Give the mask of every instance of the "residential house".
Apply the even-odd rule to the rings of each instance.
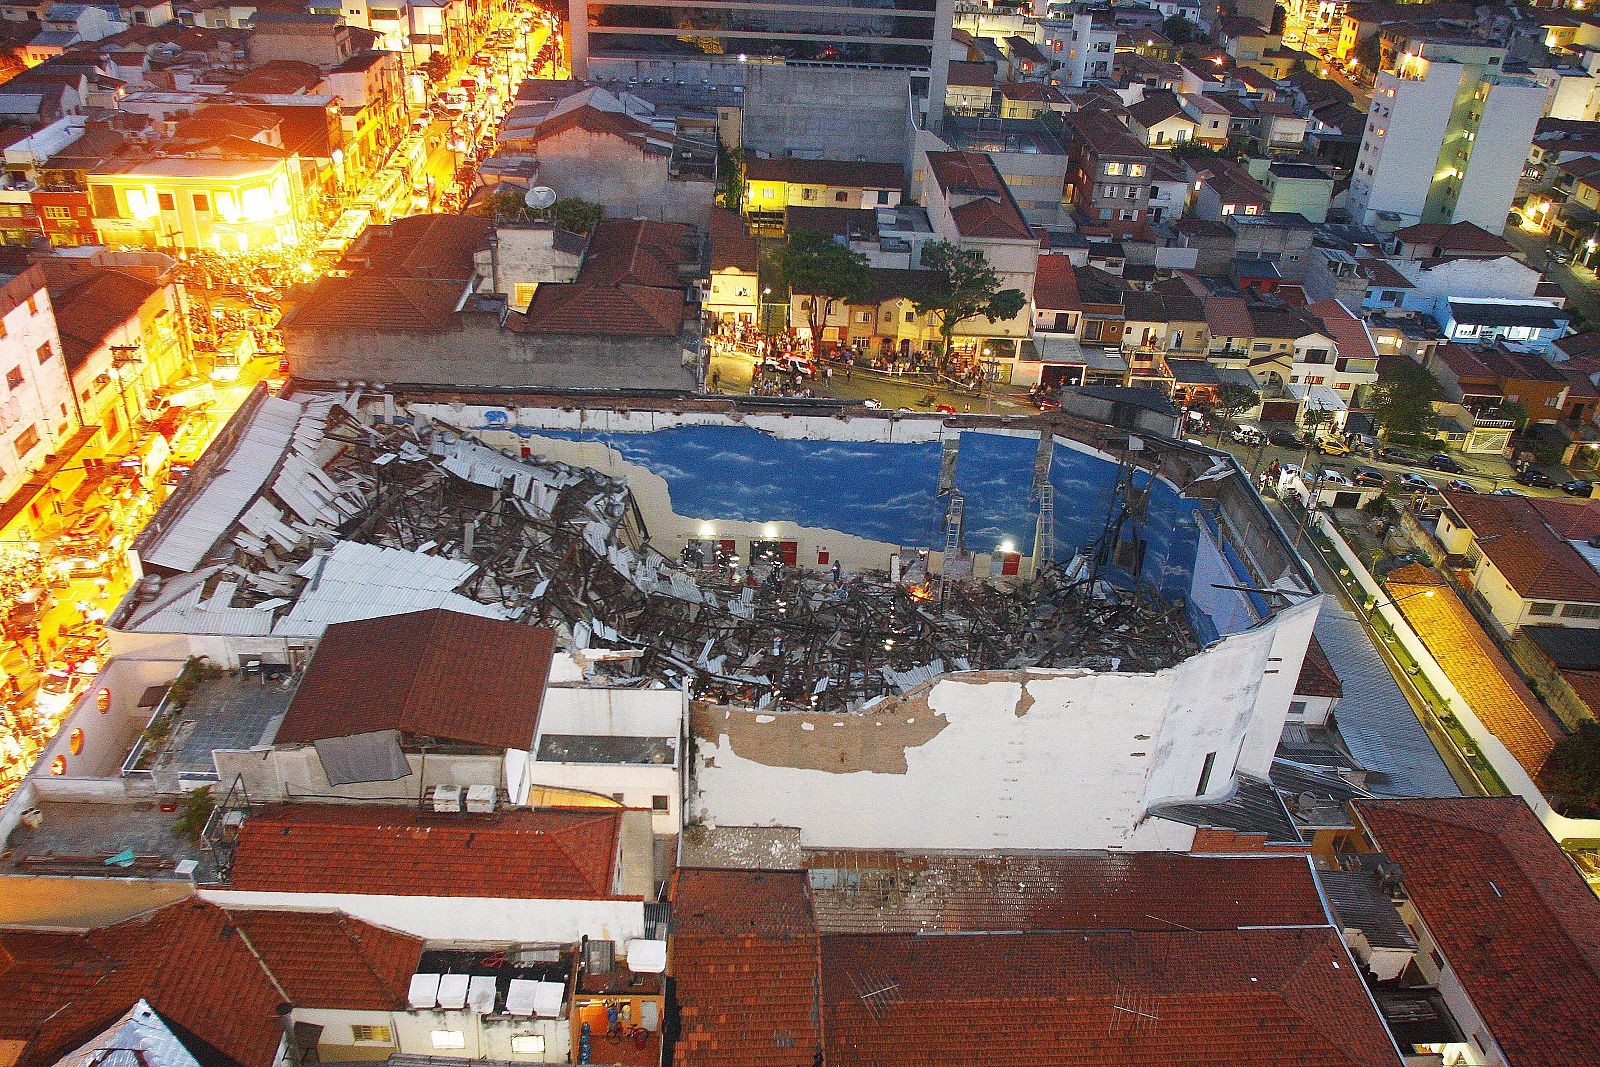
[[[982,152],[930,151],[923,153],[912,183],[920,190],[920,200],[939,239],[982,254],[1000,278],[1001,288],[1020,290],[1026,300],[1021,311],[1012,318],[991,322],[979,315],[960,324],[953,339],[955,352],[975,361],[981,359],[989,374],[1003,381],[1011,380],[1023,345],[1032,335],[1031,300],[1040,242],[1028,226],[1017,203],[992,160]]]
[[[786,209],[823,207],[855,210],[897,206],[901,201],[906,178],[901,167],[891,164],[856,161],[779,158],[774,159],[746,158],[745,163],[745,185],[742,209],[760,232],[782,235]]]
[[[20,491],[57,456],[65,460],[81,447],[83,421],[76,405],[45,277],[39,268],[33,267],[5,277],[0,287],[0,367],[4,368],[5,382],[0,414],[0,497],[21,506],[8,505],[0,529],[6,537],[20,537],[11,524],[19,523],[36,533],[43,524],[50,500],[36,498],[39,491],[49,488],[48,477],[28,495]]]
[[[1255,19],[1240,15],[1219,18],[1216,27],[1216,37],[1226,53],[1237,62],[1242,63],[1259,59],[1268,51],[1282,45],[1282,36],[1269,31]]]
[[[1062,92],[1055,86],[1035,81],[1009,82],[996,86],[1001,118],[1033,119],[1047,113],[1064,113],[1071,110],[1070,103]]]
[[[1503,238],[1471,222],[1423,223],[1396,230],[1390,237],[1397,258],[1405,260],[1469,259],[1491,259],[1518,255],[1516,248]]]
[[[1248,216],[1264,215],[1271,210],[1272,196],[1261,183],[1254,179],[1243,167],[1226,160],[1206,161],[1197,174],[1192,209],[1195,217],[1210,221],[1221,221],[1233,215]]]
[[[994,68],[985,62],[952,61],[949,66],[945,105],[950,111],[981,114],[988,112],[991,107],[996,81]]]
[[[1342,683],[1317,637],[1312,635],[1295,688],[1294,698],[1289,705],[1289,721],[1308,726],[1326,726],[1333,718],[1343,694]]]
[[[258,11],[250,17],[249,56],[252,63],[264,63],[274,60],[289,60],[309,63],[325,70],[334,68],[355,53],[374,46],[375,35],[370,31],[344,23],[341,16],[300,11]]]
[[[713,318],[734,323],[755,324],[761,297],[759,275],[759,244],[741,215],[728,209],[717,207],[712,210],[710,236],[711,251],[710,290],[702,305],[706,313]]]
[[[1474,797],[1403,800],[1357,800],[1352,804],[1357,824],[1372,848],[1389,862],[1389,893],[1417,944],[1413,983],[1420,979],[1419,991],[1434,989],[1458,1036],[1432,1046],[1448,1060],[1502,1064],[1539,1062],[1579,1064],[1600,1053],[1600,1044],[1586,1006],[1600,993],[1600,952],[1591,933],[1600,923],[1600,902],[1567,853],[1520,797]]]
[[[1082,219],[1084,228],[1117,236],[1142,233],[1148,222],[1152,152],[1111,115],[1098,109],[1074,113],[1065,120],[1074,138],[1069,142],[1070,162],[1064,199],[1072,203]]]
[[[1449,553],[1466,557],[1473,593],[1503,630],[1512,635],[1525,625],[1557,625],[1591,629],[1600,627],[1600,565],[1595,560],[1590,540],[1600,536],[1600,502],[1514,496],[1478,495],[1448,492],[1434,532]]]
[[[1177,94],[1167,91],[1146,91],[1143,98],[1128,107],[1131,120],[1130,130],[1144,145],[1161,148],[1183,143],[1195,139],[1197,122],[1185,109]]]
[[[1514,350],[1502,344],[1475,346],[1447,343],[1438,346],[1429,357],[1426,366],[1439,382],[1448,401],[1459,404],[1474,414],[1493,415],[1505,404],[1519,404],[1526,413],[1529,424],[1560,422],[1571,383],[1557,367],[1538,355]],[[1496,451],[1502,451],[1510,441],[1504,440]]]
[[[1268,207],[1269,212],[1297,214],[1314,223],[1325,222],[1335,186],[1333,174],[1323,167],[1301,162],[1277,162],[1250,160],[1250,171],[1260,182],[1270,197]]]
[[[1124,324],[1122,348],[1130,370],[1130,385],[1154,385],[1170,393],[1172,380],[1166,361],[1173,359],[1203,359],[1209,345],[1204,303],[1180,283],[1157,291],[1130,290],[1123,298]]]
[[[391,151],[406,134],[409,120],[405,99],[405,72],[399,52],[368,50],[353,54],[327,72],[325,80],[327,90],[338,96],[342,115],[345,179],[351,187],[357,187],[381,169]]]
[[[1230,135],[1230,123],[1231,115],[1230,110],[1201,92],[1184,92],[1179,94],[1186,111],[1195,122],[1194,139],[1211,148],[1220,149],[1225,146]]]
[[[1040,255],[1034,290],[1034,348],[1039,360],[1036,384],[1051,390],[1066,386],[1127,386],[1129,364],[1121,349],[1125,316],[1123,304],[1127,289],[1117,277],[1095,267],[1074,264],[1069,255],[1056,253]]]

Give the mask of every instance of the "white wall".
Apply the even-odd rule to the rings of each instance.
[[[1526,84],[1490,83],[1486,99],[1481,104],[1481,116],[1452,220],[1471,222],[1495,234],[1504,230],[1537,124],[1543,113],[1548,91],[1536,83]]]
[[[1148,816],[1149,807],[1167,800],[1194,800],[1207,753],[1216,753],[1206,798],[1221,800],[1230,791],[1235,764],[1260,775],[1270,762],[1271,745],[1258,744],[1257,735],[1276,741],[1317,606],[1308,603],[1255,630],[1227,638],[1177,666],[1154,674],[1071,671],[981,672],[947,675],[921,691],[858,716],[772,715],[717,709],[701,713],[707,736],[697,739],[689,815],[713,825],[797,826],[807,847],[1177,849],[1189,848],[1193,829]],[[836,758],[848,765],[864,752],[892,759],[877,770],[821,770]],[[891,769],[900,750],[871,736],[906,737],[903,770]],[[1289,671],[1282,684],[1267,670]]]
[[[339,798],[343,800],[388,800],[398,803],[414,803],[420,798],[430,798],[435,786],[491,785],[506,790],[502,759],[498,755],[436,754],[405,753],[412,772],[396,781],[349,784],[335,787],[329,783],[313,745],[288,748],[213,751],[213,758],[221,783],[232,783],[236,776],[242,779],[252,801],[267,802],[300,798]]]
[[[642,900],[563,900],[401,896],[329,893],[245,892],[218,886],[200,888],[198,895],[225,908],[236,907],[342,911],[355,918],[434,941],[509,941],[569,943],[585,937],[619,941],[644,937],[644,906]]]
[[[116,778],[124,761],[154,709],[136,707],[146,687],[173,682],[184,666],[181,660],[145,660],[117,657],[107,662],[90,687],[83,692],[53,738],[40,755],[32,773],[38,777],[50,779],[49,766],[58,754],[67,757],[67,770],[61,779]],[[71,753],[71,740],[74,730],[83,730],[83,743],[77,756]],[[98,691],[107,690],[112,695],[106,713],[99,712]]]
[[[41,288],[34,293],[34,311],[22,302],[3,317],[4,336],[0,338],[0,496],[11,496],[78,428],[61,347],[47,291]],[[45,343],[51,346],[52,356],[41,363],[38,352]],[[31,428],[38,438],[30,447],[22,440]],[[20,374],[19,384],[12,386],[9,380],[14,370]],[[36,535],[38,524],[29,524]]]
[[[1426,80],[1402,79],[1393,74],[1379,74],[1351,184],[1350,202],[1358,221],[1370,224],[1377,211],[1398,212],[1405,224],[1420,222],[1433,181],[1438,154],[1447,132],[1464,69],[1460,64],[1434,62],[1428,65]]]
[[[570,1022],[566,1016],[558,1019],[479,1015],[466,1010],[392,1011],[357,1011],[295,1008],[294,1020],[324,1027],[318,1047],[325,1049],[356,1050],[356,1055],[376,1054],[391,1048],[401,1053],[462,1060],[489,1060],[507,1063],[570,1062]],[[389,1026],[395,1044],[391,1046],[371,1042],[355,1043],[351,1027],[355,1025]],[[522,1054],[511,1052],[511,1036],[536,1035],[545,1037],[546,1051],[542,1054]],[[432,1030],[451,1030],[465,1034],[466,1047],[456,1050],[436,1049],[432,1043]]]

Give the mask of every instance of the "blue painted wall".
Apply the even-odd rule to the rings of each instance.
[[[521,430],[492,413],[479,429],[512,430],[524,436],[600,442],[667,481],[674,512],[697,520],[785,521],[901,546],[942,549],[944,502],[936,496],[941,450],[939,443],[896,443],[782,439],[742,425],[686,426],[641,433]],[[987,553],[1008,540],[1024,555],[1032,553],[1037,507],[1029,495],[1037,439],[968,431],[961,433],[956,482],[964,496],[967,548]],[[1207,521],[1197,502],[1183,499],[1171,485],[1156,481],[1138,531],[1145,544],[1141,577],[1168,598],[1191,601],[1199,522]],[[1064,447],[1055,448],[1050,474],[1055,496],[1056,559],[1064,561],[1100,537],[1118,472],[1115,462]],[[1193,619],[1204,640],[1213,636],[1203,617]]]

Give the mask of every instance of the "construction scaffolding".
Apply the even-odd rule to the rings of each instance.
[[[337,528],[314,529],[288,550],[278,542],[240,544],[227,574],[235,603],[291,604],[294,582],[316,582],[319,562],[340,541],[352,541],[470,564],[470,574],[455,591],[518,621],[553,627],[573,647],[632,651],[601,664],[613,684],[670,685],[705,700],[764,709],[848,713],[956,670],[1080,667],[1150,672],[1176,663],[1198,650],[1180,605],[1160,602],[1147,590],[1135,598],[1092,578],[1084,557],[1060,568],[1045,554],[1032,578],[973,578],[969,559],[963,574],[930,575],[927,552],[914,550],[901,574],[811,571],[781,562],[692,555],[672,559],[655,549],[626,482],[584,467],[504,454],[451,426],[401,418],[370,425],[335,408],[326,432],[342,446],[323,472],[353,506]],[[950,471],[940,482],[948,487],[947,550],[961,554],[961,497]]]

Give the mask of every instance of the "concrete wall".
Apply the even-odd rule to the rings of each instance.
[[[503,329],[490,316],[462,314],[459,329],[437,333],[287,328],[284,338],[294,376],[311,381],[366,380],[397,384],[423,384],[457,388],[653,389],[693,392],[699,388],[698,363],[683,364],[684,341],[699,347],[697,338],[612,335],[517,334]]]
[[[488,1060],[504,1063],[565,1063],[571,1060],[571,1029],[569,1018],[556,1019],[477,1014],[467,1010],[395,1011],[360,1011],[296,1008],[293,1020],[324,1027],[317,1046],[321,1062],[359,1062],[384,1059],[395,1052],[463,1061]],[[389,1027],[394,1044],[370,1042],[354,1043],[352,1025]],[[512,1053],[510,1038],[515,1035],[537,1035],[545,1038],[544,1054]],[[448,1030],[464,1033],[466,1046],[457,1050],[436,1049],[431,1041],[433,1030]]]
[[[495,755],[430,754],[425,759],[418,753],[405,754],[412,773],[396,781],[352,784],[335,787],[329,783],[313,746],[247,751],[216,750],[213,754],[220,782],[229,783],[240,778],[253,801],[268,802],[301,798],[338,798],[345,801],[390,801],[403,804],[430,797],[435,786],[493,785],[498,789],[506,789],[503,760]]]
[[[146,687],[173,682],[183,668],[183,660],[143,660],[121,657],[112,659],[96,677],[93,685],[80,695],[74,707],[36,761],[32,775],[47,780],[51,786],[68,780],[114,778],[155,709],[136,707]],[[48,769],[57,755],[67,758],[66,774],[59,777],[51,776]],[[103,689],[111,694],[106,712],[100,712],[98,694]],[[71,751],[73,733],[82,730],[82,744],[76,756]],[[120,779],[116,791],[121,794]]]
[[[762,63],[746,65],[743,133],[745,150],[756,154],[849,160],[860,159],[904,165],[909,155],[907,112],[911,76],[904,71],[792,66]]]
[[[1193,840],[1193,829],[1149,816],[1152,804],[1196,798],[1208,754],[1214,761],[1203,797],[1219,801],[1230,793],[1236,768],[1262,774],[1284,723],[1288,697],[1271,709],[1281,685],[1268,671],[1289,665],[1289,647],[1298,642],[1301,655],[1316,607],[1313,603],[1279,621],[1224,640],[1177,666],[1154,674],[1044,670],[954,674],[857,716],[765,715],[749,711],[705,708],[695,710],[696,753],[691,784],[690,817],[718,826],[792,826],[807,847],[950,849],[1030,848],[1184,850]]]
[[[1451,221],[1473,223],[1497,235],[1506,225],[1537,123],[1542,116],[1547,94],[1545,87],[1536,84],[1491,83],[1487,86],[1488,94],[1481,104],[1481,118],[1470,151],[1459,195]]]
[[[269,908],[305,910],[337,910],[361,920],[437,941],[508,941],[570,943],[585,937],[621,941],[644,937],[644,904],[639,899],[571,900],[452,897],[447,898],[383,895],[383,887],[375,885],[373,894],[303,893],[261,891],[241,892],[222,886],[202,887],[198,895],[222,907]]]
[[[526,146],[511,138],[503,142],[508,150],[531,152],[539,161],[538,180],[562,197],[575,197],[604,205],[610,217],[637,218],[690,223],[702,230],[708,228],[716,182],[709,180],[682,180],[670,174],[668,156],[646,152],[620,137],[573,128]]]
[[[1379,74],[1350,190],[1351,214],[1358,223],[1372,224],[1379,210],[1399,214],[1401,226],[1420,222],[1433,184],[1438,153],[1446,135],[1465,68],[1457,64],[1434,62],[1428,68],[1426,80],[1402,79],[1393,74]]]

